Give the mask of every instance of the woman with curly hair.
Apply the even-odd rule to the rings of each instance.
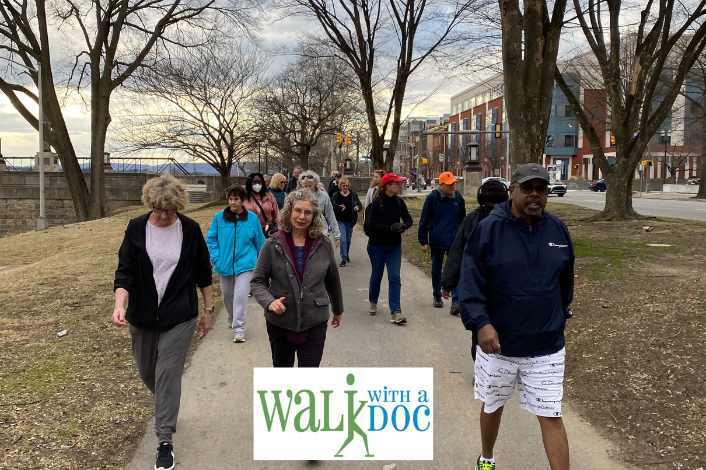
[[[265,242],[257,261],[251,285],[255,299],[264,308],[274,367],[293,367],[296,355],[299,367],[319,367],[323,353],[330,307],[333,311],[332,327],[340,326],[343,309],[343,300],[338,269],[331,241],[322,234],[325,222],[315,194],[305,189],[298,189],[289,194],[282,209],[279,230]]]
[[[186,186],[169,173],[147,181],[142,190],[142,201],[151,211],[129,221],[118,255],[118,266],[114,279],[115,302],[112,323],[120,328],[129,323],[133,354],[140,377],[154,396],[155,430],[159,443],[155,469],[174,469],[172,436],[175,432],[180,403],[182,373],[193,335],[198,326],[199,339],[205,337],[211,326],[212,301],[211,294],[212,275],[209,253],[199,224],[181,213],[188,201]],[[203,313],[199,322],[197,287],[201,290],[204,304]],[[126,312],[125,305],[129,297],[129,303]]]
[[[246,198],[243,202],[243,206],[257,216],[260,222],[264,236],[267,238],[276,231],[279,219],[279,208],[276,200],[274,196],[264,184],[264,176],[260,173],[251,173],[246,180]]]

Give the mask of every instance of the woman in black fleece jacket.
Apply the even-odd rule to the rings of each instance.
[[[380,190],[377,191],[373,199],[367,223],[369,228],[369,241],[367,249],[370,258],[372,269],[369,287],[369,315],[376,315],[381,283],[385,266],[387,266],[389,287],[388,292],[391,315],[390,323],[401,324],[406,323],[406,319],[402,317],[400,300],[401,290],[401,280],[400,273],[402,252],[401,247],[401,234],[413,225],[413,221],[403,200],[397,195],[401,188],[400,183],[405,180],[393,173],[388,173],[383,177]]]

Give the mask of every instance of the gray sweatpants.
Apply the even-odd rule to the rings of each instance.
[[[248,271],[240,273],[236,276],[229,276],[219,275],[220,279],[220,284],[223,297],[224,305],[228,314],[228,321],[232,326],[233,332],[245,331],[245,323],[248,304],[248,295],[250,291],[250,282],[253,276],[253,271]]]
[[[176,432],[176,427],[180,404],[182,375],[186,359],[193,336],[197,326],[198,318],[193,319],[179,324],[171,330],[159,332],[142,330],[130,324],[129,329],[132,340],[132,350],[138,371],[144,383],[154,396],[155,420],[155,432],[160,442],[172,442],[172,434]]]

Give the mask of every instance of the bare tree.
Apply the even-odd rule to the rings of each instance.
[[[252,154],[253,144],[256,140],[254,108],[256,95],[261,91],[263,76],[269,62],[263,51],[243,42],[230,41],[213,43],[202,47],[178,51],[156,67],[142,70],[129,82],[128,87],[133,94],[130,98],[128,108],[119,119],[121,125],[117,135],[117,145],[120,151],[132,153],[147,150],[163,150],[186,155],[206,162],[220,173],[222,189],[229,186],[232,167],[237,162]],[[139,99],[143,103],[140,107],[133,104]]]
[[[371,157],[375,168],[386,167],[389,172],[393,167],[398,141],[402,109],[408,79],[437,49],[444,46],[451,38],[451,34],[461,21],[469,16],[476,0],[462,0],[456,3],[439,0],[291,0],[294,4],[315,18],[321,26],[326,39],[339,57],[346,61],[356,75],[365,107],[372,144]],[[388,92],[385,109],[381,110],[375,105],[382,85]],[[388,130],[391,136],[387,158],[383,163],[383,150]]]
[[[695,66],[690,72],[687,77],[691,90],[683,89],[682,93],[685,99],[686,111],[687,118],[685,124],[685,128],[688,122],[693,128],[690,132],[685,129],[687,133],[687,141],[690,146],[700,145],[699,168],[700,185],[696,198],[702,199],[706,198],[706,81],[706,59],[702,54],[697,59]]]
[[[640,217],[632,206],[632,181],[635,170],[649,142],[669,113],[687,75],[706,45],[706,24],[699,21],[705,13],[706,0],[700,1],[693,10],[687,11],[685,5],[674,0],[659,0],[656,17],[652,16],[653,0],[649,0],[640,17],[637,33],[633,35],[621,34],[621,0],[589,0],[587,9],[574,0],[574,6],[579,24],[598,63],[610,110],[610,129],[615,138],[616,152],[615,163],[610,165],[602,149],[599,137],[578,97],[569,87],[560,70],[555,68],[555,80],[567,97],[602,172],[608,188],[604,210],[595,216],[594,220],[626,220]],[[673,53],[675,45],[683,39],[687,43],[677,58]],[[623,57],[626,42],[634,42],[632,57]],[[609,21],[606,30],[601,5],[604,1],[608,8]],[[626,68],[624,58],[630,62]],[[665,74],[669,78],[665,84]]]
[[[566,0],[555,0],[551,17],[546,0],[524,0],[522,10],[519,0],[499,0],[502,27],[502,46],[505,104],[510,134],[509,139],[511,162],[515,165],[532,162],[542,163],[546,136],[551,112],[555,70],[566,5]]]

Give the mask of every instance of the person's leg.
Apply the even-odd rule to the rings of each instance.
[[[229,276],[219,275],[221,291],[222,293],[224,306],[227,312],[227,320],[229,328],[232,328],[233,319],[234,311],[234,289],[236,280],[235,276]]]
[[[340,237],[340,246],[339,248],[342,261],[346,261],[347,260],[349,244],[348,240],[350,235],[348,229],[348,223],[344,222],[339,222],[339,228],[341,236]]]
[[[232,324],[232,329],[234,332],[245,331],[245,324],[248,302],[248,293],[250,289],[250,282],[253,276],[253,271],[247,271],[241,273],[234,277],[235,278],[234,287],[231,291],[233,296],[232,309],[232,315],[233,319]]]
[[[568,438],[561,417],[555,417],[537,416],[540,424],[545,449],[550,465],[551,470],[570,470]]]
[[[323,354],[327,331],[327,322],[325,322],[309,329],[306,341],[304,343],[297,345],[297,361],[298,367],[319,367]]]
[[[433,297],[442,297],[441,284],[441,279],[444,256],[446,250],[434,248],[430,248],[431,257],[432,265],[431,270],[431,274],[433,293]]]
[[[483,403],[481,408],[480,419],[481,437],[482,447],[481,458],[489,459],[494,458],[494,446],[496,442],[499,431],[504,406],[497,409],[490,413],[485,413],[485,404]]]
[[[346,259],[346,261],[350,262],[350,248],[352,240],[353,230],[354,226],[352,222],[347,222],[348,235],[347,238]]]
[[[273,367],[293,367],[295,358],[296,346],[291,343],[287,340],[287,330],[267,322],[266,325],[271,347]]]
[[[389,287],[388,293],[390,309],[390,312],[401,311],[401,302],[400,298],[401,294],[401,277],[400,273],[401,269],[401,260],[402,254],[401,245],[399,246],[388,249],[385,258],[385,263],[387,267]]]
[[[193,336],[197,326],[198,318],[187,321],[179,324],[170,330],[161,332],[158,343],[157,352],[155,397],[155,431],[160,442],[172,442],[172,435],[176,430],[177,419],[180,405],[182,376],[186,359]]]
[[[386,248],[384,247],[376,246],[369,243],[367,249],[371,264],[371,274],[369,286],[369,301],[375,304],[378,303],[379,296],[385,265],[385,258]]]
[[[140,329],[128,323],[129,332],[131,336],[132,350],[138,372],[143,382],[154,395],[155,391],[155,368],[157,360],[157,347],[159,336],[159,332],[148,331]]]

